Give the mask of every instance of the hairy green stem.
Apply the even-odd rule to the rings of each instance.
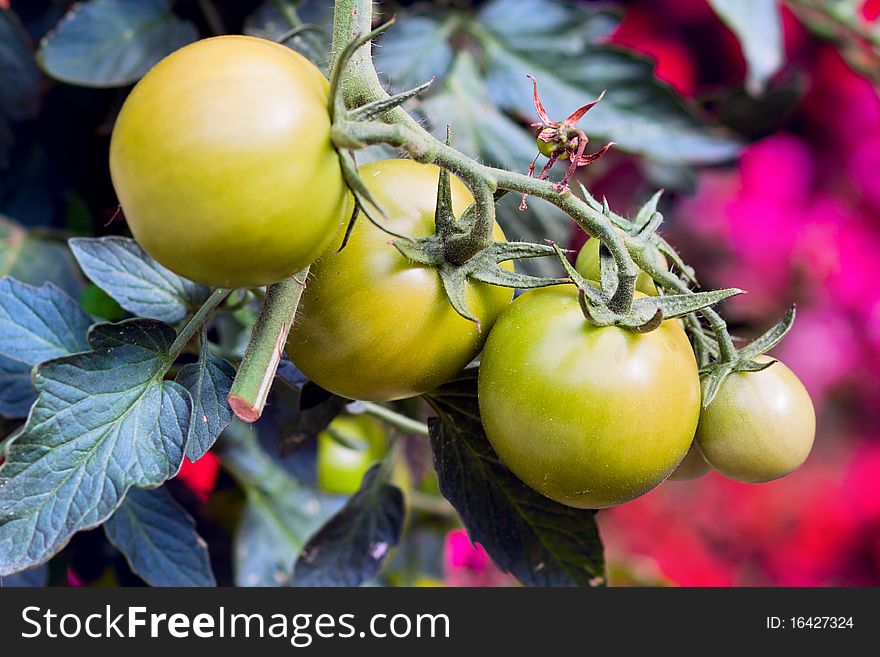
[[[363,402],[363,412],[379,419],[391,426],[405,433],[425,437],[429,435],[427,426],[422,422],[413,419],[374,402]]]
[[[608,306],[617,313],[628,310],[633,298],[639,267],[665,288],[684,294],[692,292],[677,276],[654,265],[648,254],[649,247],[630,237],[619,235],[608,218],[568,191],[561,193],[553,189],[552,183],[525,175],[482,165],[435,138],[399,106],[381,116],[383,123],[347,123],[344,131],[365,145],[384,143],[403,149],[416,161],[437,164],[457,176],[472,190],[483,186],[491,190],[502,189],[538,197],[555,205],[571,217],[590,235],[599,239],[607,246],[618,267],[618,287]],[[369,44],[355,53],[349,66],[342,72],[341,89],[345,105],[350,109],[390,97],[379,81],[371,59],[371,50]],[[336,0],[334,16],[334,53],[339,53],[346,43],[370,31],[372,19],[372,0]],[[700,310],[717,338],[723,362],[736,359],[736,351],[723,318],[710,307]]]
[[[268,287],[257,321],[228,397],[228,403],[237,417],[247,422],[255,422],[261,415],[278,367],[288,334],[293,324],[295,313],[303,292],[308,271],[307,267],[288,279]]]
[[[215,289],[208,298],[180,331],[169,349],[169,356],[173,362],[182,351],[185,346],[200,329],[211,312],[233,291],[229,289]]]

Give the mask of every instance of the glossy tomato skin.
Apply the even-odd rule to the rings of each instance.
[[[331,144],[327,81],[313,65],[297,53],[271,41],[243,36],[224,36],[199,41],[174,52],[150,70],[129,95],[114,126],[110,149],[110,169],[118,198],[134,237],[149,254],[174,272],[209,286],[231,288],[254,287],[278,282],[310,263],[325,249],[346,218],[348,199],[336,152]]]
[[[529,291],[517,299],[497,321],[484,348],[479,375],[479,402],[483,424],[492,447],[513,473],[538,492],[566,505],[582,508],[601,508],[623,503],[644,494],[664,480],[682,460],[692,442],[700,407],[700,384],[694,354],[679,322],[668,321],[655,331],[641,334],[614,327],[596,327],[583,318],[575,289],[568,285]]]
[[[589,238],[578,254],[575,265],[578,272],[585,278],[592,281],[600,281],[600,252],[601,241],[595,238]],[[640,271],[636,284],[636,290],[650,296],[656,296],[658,292],[654,281],[647,273]],[[668,269],[668,263],[662,254],[657,254],[658,264],[664,269]],[[617,231],[622,234],[622,230]]]
[[[359,490],[364,475],[373,463],[379,460],[385,455],[387,448],[387,432],[381,422],[372,417],[361,414],[337,416],[326,430],[319,434],[317,444],[317,483],[324,491],[335,494],[351,495]],[[343,444],[343,440],[349,445]]]
[[[460,317],[449,304],[436,269],[408,262],[391,243],[392,238],[363,218],[358,221],[347,246],[337,254],[330,250],[314,264],[287,344],[288,355],[305,375],[322,387],[346,398],[381,401],[417,396],[436,387],[453,377],[477,355],[493,322],[512,299],[512,290],[480,283],[468,283],[467,301],[470,311],[481,319],[481,333],[475,324]],[[388,214],[385,222],[391,230],[414,237],[433,234],[439,168],[406,160],[385,160],[360,167],[362,178]],[[462,182],[452,177],[453,210],[457,217],[472,203],[472,197]],[[495,225],[495,239],[504,240],[503,232]],[[342,230],[330,249],[335,249],[342,240]]]
[[[701,450],[709,464],[724,475],[732,479],[747,483],[762,483],[777,479],[790,473],[802,465],[810,453],[815,435],[816,422],[814,408],[808,392],[793,372],[779,361],[759,372],[737,372],[726,378],[712,403],[702,411],[696,437]],[[767,355],[755,359],[762,363],[771,360]]]

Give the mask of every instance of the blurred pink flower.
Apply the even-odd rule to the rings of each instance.
[[[774,353],[796,373],[810,393],[816,404],[832,389],[850,376],[857,370],[863,355],[858,338],[851,323],[830,306],[819,308],[808,308],[800,312],[792,330]]]
[[[464,529],[457,529],[449,532],[446,536],[444,550],[444,572],[446,583],[451,586],[476,587],[511,586],[515,584],[515,580],[510,576],[502,572],[495,566],[481,545],[472,543]]]

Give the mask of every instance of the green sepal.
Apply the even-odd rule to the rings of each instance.
[[[646,332],[657,329],[664,320],[678,318],[744,292],[735,288],[685,294],[638,298],[633,301],[630,311],[624,314],[614,312],[607,306],[610,295],[603,280],[603,287],[599,290],[577,272],[563,252],[558,246],[554,246],[558,259],[574,284],[578,287],[581,306],[587,319],[598,326],[607,326],[612,325],[641,332]],[[604,262],[599,265],[604,279],[606,275],[603,271],[608,268]]]
[[[644,305],[661,310],[665,319],[672,319],[684,316],[690,313],[716,304],[731,297],[744,293],[742,289],[734,288],[724,289],[675,295],[668,295],[653,297],[646,297],[635,300],[633,306]]]
[[[703,408],[707,408],[714,400],[721,386],[726,378],[736,370],[736,362],[715,362],[705,367],[700,371],[703,377],[702,394],[702,404]]]
[[[376,118],[422,93],[432,85],[435,79],[433,76],[430,80],[414,88],[389,97],[385,99],[377,100],[362,106],[350,112],[350,119],[358,121],[368,121]]]
[[[655,212],[646,223],[640,226],[636,235],[637,238],[646,244],[652,241],[652,238],[657,235],[657,231],[664,221],[663,215],[659,212]]]
[[[463,318],[476,323],[478,332],[481,331],[481,323],[478,317],[471,314],[467,306],[467,274],[463,267],[452,265],[444,260],[437,268],[446,294],[451,306]]]
[[[651,242],[658,251],[665,256],[670,263],[679,271],[688,282],[694,285],[699,284],[693,268],[686,264],[676,250],[663,238],[655,234]]]
[[[656,192],[639,210],[634,221],[635,228],[640,232],[646,224],[650,221],[652,217],[657,211],[657,207],[664,190],[662,189]]]
[[[439,241],[436,237],[431,236],[426,238],[420,238],[415,240],[409,239],[402,239],[394,240],[392,243],[403,256],[408,260],[415,263],[428,266],[435,266],[439,265],[443,254],[438,249],[440,248]]]
[[[527,289],[569,283],[569,278],[551,278],[535,276],[513,272],[499,266],[499,263],[515,259],[539,257],[555,254],[554,248],[548,245],[519,242],[496,242],[479,252],[462,265],[455,265],[447,261],[443,252],[442,239],[438,234],[413,240],[397,240],[392,243],[403,256],[412,262],[436,268],[450,304],[462,317],[479,325],[479,320],[468,311],[466,296],[468,279],[483,283],[512,288]]]
[[[762,335],[738,351],[740,356],[745,359],[753,359],[761,355],[775,347],[785,336],[790,330],[794,322],[796,314],[796,306],[793,305],[779,322]]]

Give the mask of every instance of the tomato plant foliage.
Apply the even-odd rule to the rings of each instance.
[[[605,561],[594,511],[563,506],[534,491],[512,474],[492,449],[480,420],[475,368],[422,397],[380,406],[348,399],[317,387],[276,347],[278,366],[263,417],[250,428],[234,418],[228,399],[254,329],[264,289],[214,290],[167,270],[130,237],[118,215],[106,162],[113,122],[129,90],[160,60],[186,44],[219,33],[240,33],[282,41],[326,72],[330,62],[333,4],[316,0],[247,1],[89,0],[80,3],[12,1],[12,9],[0,9],[0,579],[4,586],[57,584],[84,559],[77,534],[104,525],[97,539],[105,548],[96,576],[160,586],[322,586],[396,582],[419,547],[408,535],[435,536],[425,552],[441,553],[443,532],[462,524],[501,569],[530,586],[600,586],[606,584]],[[544,103],[556,117],[609,88],[608,97],[590,115],[590,133],[639,158],[678,167],[724,162],[738,154],[740,141],[654,77],[651,61],[606,42],[621,18],[617,7],[545,0],[491,0],[422,8],[394,5],[398,25],[377,40],[376,67],[400,90],[436,78],[429,91],[406,106],[438,135],[450,128],[455,148],[488,164],[522,172],[535,155],[533,95],[526,73],[540,77]],[[316,439],[337,414],[368,411],[395,428],[391,447],[351,495],[328,494],[315,483]],[[498,202],[498,220],[511,239],[565,241],[572,225],[551,203],[532,197],[525,213],[512,193]],[[224,469],[206,502],[185,484],[192,468],[206,468],[213,458]],[[755,87],[765,84],[776,68],[750,40],[744,44]],[[536,258],[522,267],[530,273],[559,272],[551,258]],[[714,2],[740,35],[750,32],[728,3]],[[417,363],[421,341],[393,357]],[[406,484],[390,477],[400,461],[407,462]],[[337,379],[356,382],[357,367],[337,374]]]

